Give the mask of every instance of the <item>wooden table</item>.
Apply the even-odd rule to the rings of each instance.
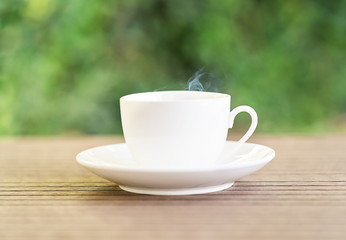
[[[230,189],[220,192],[200,195],[184,196],[160,196],[138,195],[121,191],[117,185],[94,175],[75,163],[75,155],[86,148],[106,144],[122,142],[123,138],[111,136],[63,138],[65,137],[27,138],[1,138],[0,143],[0,239],[61,239],[65,240],[74,239],[219,239],[294,239],[346,239],[346,135],[308,136],[260,136],[256,135],[250,141],[267,145],[275,149],[277,154],[276,158],[261,170],[250,176],[241,179]]]

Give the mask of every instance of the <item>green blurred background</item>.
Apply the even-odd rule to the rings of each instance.
[[[0,2],[0,135],[73,134],[108,134],[121,133],[119,98],[130,93],[163,89],[184,89],[189,78],[201,68],[217,77],[212,83],[222,92],[232,94],[232,107],[243,104],[254,106],[259,116],[258,132],[303,133],[346,132],[346,1],[308,1],[178,0],[174,1],[154,0],[99,1],[95,0],[13,0]],[[247,116],[241,116],[236,123],[237,129],[245,128],[248,123]]]

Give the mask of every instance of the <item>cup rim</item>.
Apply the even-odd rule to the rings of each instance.
[[[232,97],[229,95],[224,93],[210,92],[199,91],[179,90],[172,90],[170,91],[163,91],[149,92],[145,92],[135,93],[123,96],[120,99],[120,101],[135,102],[154,102],[158,103],[161,102],[187,102],[206,101],[210,101],[224,99],[229,99]],[[173,94],[180,95],[181,98],[169,99],[163,99],[157,98],[159,96],[164,94]],[[189,98],[184,98],[184,95],[189,95]],[[156,98],[156,100],[154,97],[153,99],[153,94]],[[191,95],[193,95],[192,99]]]

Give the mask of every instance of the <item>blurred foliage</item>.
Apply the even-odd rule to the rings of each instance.
[[[257,110],[260,122],[258,132],[313,132],[345,130],[346,94],[346,1],[337,0],[293,1],[191,0],[178,0],[174,1],[156,0],[98,1],[94,0],[12,0],[0,2],[0,134],[10,135],[31,134],[99,133],[104,134],[121,133],[119,97],[134,92],[151,91],[158,89],[184,89],[190,76],[202,67],[218,76],[219,91],[232,94],[232,106],[243,104],[252,106]],[[237,126],[244,127],[248,122],[238,121]]]

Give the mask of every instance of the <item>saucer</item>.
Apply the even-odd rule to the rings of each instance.
[[[275,154],[274,150],[266,146],[250,143],[245,143],[240,146],[235,153],[233,152],[236,142],[231,141],[227,141],[220,157],[216,163],[210,166],[190,168],[176,168],[148,167],[140,166],[135,163],[128,150],[126,143],[108,145],[92,148],[79,153],[76,157],[78,163],[97,175],[118,184],[120,188],[126,191],[143,194],[160,195],[179,195],[200,194],[224,190],[232,186],[235,181],[256,171],[261,168],[274,158]]]

